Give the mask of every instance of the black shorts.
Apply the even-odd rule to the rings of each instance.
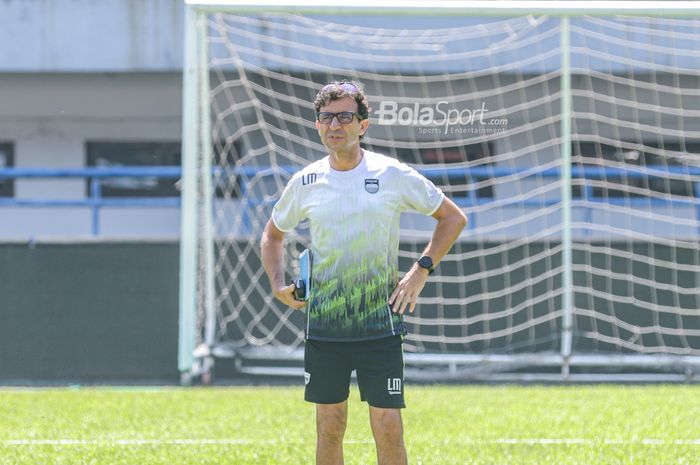
[[[371,406],[381,408],[405,408],[403,378],[404,367],[402,341],[402,336],[391,336],[383,339],[354,342],[331,342],[307,340],[305,346],[305,400],[313,403],[324,404],[340,403],[348,399],[351,374],[355,369],[362,400],[368,402]]]

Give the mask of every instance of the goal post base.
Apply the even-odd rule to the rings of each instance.
[[[212,385],[214,378],[215,356],[212,350],[205,344],[200,344],[194,351],[192,355],[192,365],[190,369],[182,371],[180,375],[180,382],[182,386],[205,385]]]
[[[432,353],[408,353],[404,355],[406,380],[417,382],[496,382],[549,383],[603,383],[612,382],[635,383],[679,382],[695,383],[700,382],[700,356],[680,356],[661,354],[638,355],[609,354],[578,354],[567,359],[554,351],[535,354],[454,354]],[[256,377],[278,377],[303,379],[303,349],[289,350],[269,347],[257,348],[248,347],[233,350],[225,344],[212,351],[217,354],[216,358],[233,358],[237,375]],[[560,370],[567,362],[570,373],[565,377]]]

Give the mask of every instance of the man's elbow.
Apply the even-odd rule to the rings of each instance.
[[[468,223],[468,219],[465,213],[464,213],[461,209],[456,212],[454,216],[454,220],[453,220],[459,229],[459,231],[461,231],[466,227]]]
[[[439,223],[444,221],[447,225],[448,224],[459,233],[468,225],[468,218],[459,206],[449,199],[445,198],[441,206],[433,216]]]
[[[468,224],[468,219],[465,213],[456,205],[452,204],[444,216],[447,221],[460,231]]]

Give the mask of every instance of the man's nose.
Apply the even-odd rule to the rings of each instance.
[[[338,115],[335,115],[331,121],[329,127],[333,128],[342,127],[342,124],[339,122]]]

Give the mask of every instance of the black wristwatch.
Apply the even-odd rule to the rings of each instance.
[[[417,263],[420,267],[425,269],[429,271],[429,274],[432,274],[434,270],[432,257],[427,256],[422,256],[417,262]]]

